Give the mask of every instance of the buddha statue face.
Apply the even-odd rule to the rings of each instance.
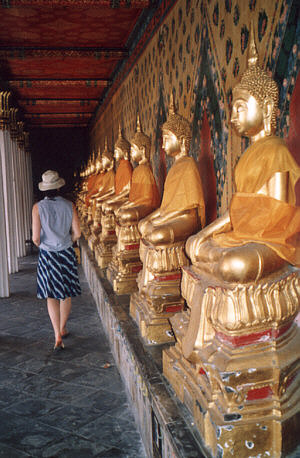
[[[257,100],[247,91],[243,89],[238,89],[234,91],[233,102],[233,106],[232,111],[231,122],[239,135],[243,135],[251,137],[255,136],[261,132],[264,128],[264,110],[260,106]]]
[[[96,163],[96,173],[100,173],[102,170],[102,163],[101,158],[97,158]]]
[[[144,148],[140,147],[139,148],[136,144],[132,143],[130,151],[131,153],[131,157],[132,161],[139,163],[140,162],[144,159],[145,155],[145,153]]]
[[[114,151],[114,157],[117,162],[121,160],[122,159],[128,160],[130,151],[130,143],[123,137],[121,127],[119,124],[119,133],[118,138],[115,144]]]
[[[95,171],[95,164],[93,163],[92,162],[90,168],[90,172],[92,175]]]
[[[174,157],[175,156],[181,151],[181,146],[179,141],[177,137],[174,133],[169,130],[167,130],[163,129],[162,134],[163,132],[163,148],[168,156]]]
[[[251,23],[248,58],[248,67],[242,76],[240,81],[233,90],[233,108],[231,121],[237,131],[241,135],[250,136],[252,141],[255,141],[262,137],[271,135],[276,129],[276,115],[278,104],[278,88],[276,82],[258,65],[258,56],[254,39],[253,23]]]
[[[118,162],[122,159],[123,159],[125,154],[124,153],[122,149],[118,147],[115,147],[114,152],[114,157],[116,161],[117,162]]]
[[[104,170],[108,170],[113,167],[113,162],[111,158],[104,154],[102,158],[102,166]]]

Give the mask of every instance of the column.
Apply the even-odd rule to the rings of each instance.
[[[2,165],[2,161],[1,159],[2,155],[0,152],[0,297],[8,297],[9,295],[8,265],[7,244],[6,232],[5,217],[4,197],[3,188]],[[2,149],[2,143],[0,143],[0,149]]]
[[[0,139],[1,161],[3,185],[4,208],[6,232],[8,263],[9,273],[13,273],[18,271],[18,265],[16,245],[17,244],[16,223],[15,214],[16,216],[16,207],[14,198],[13,183],[13,172],[12,159],[10,145],[9,120],[9,106],[10,92],[0,92]]]
[[[25,218],[25,236],[26,240],[30,240],[31,236],[31,231],[30,233],[31,225],[31,217],[32,203],[33,205],[32,198],[32,181],[30,178],[31,162],[31,158],[29,150],[29,133],[24,131],[24,141],[23,162],[24,174],[25,206],[24,210]]]
[[[17,165],[16,176],[18,180],[16,184],[16,190],[19,194],[19,220],[20,228],[19,226],[20,248],[20,256],[26,256],[26,249],[25,242],[26,238],[25,233],[26,222],[25,211],[25,187],[24,164],[24,129],[23,131],[24,123],[22,122],[17,122],[18,128],[16,155],[16,163]]]

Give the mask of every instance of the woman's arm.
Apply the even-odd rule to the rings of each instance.
[[[80,223],[76,209],[75,205],[73,203],[73,212],[71,229],[72,233],[72,241],[75,242],[80,238],[81,234]]]
[[[34,204],[32,211],[32,240],[34,244],[38,247],[40,244],[40,237],[41,225],[38,207],[38,203]]]

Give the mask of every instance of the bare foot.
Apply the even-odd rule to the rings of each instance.
[[[66,328],[64,328],[61,332],[61,337],[64,338],[68,337],[70,333],[68,332]]]
[[[57,340],[54,346],[54,350],[57,351],[55,350],[60,350],[64,348],[64,344],[63,344],[62,340]]]

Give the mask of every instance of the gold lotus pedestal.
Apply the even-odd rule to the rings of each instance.
[[[112,259],[113,255],[113,247],[117,242],[117,238],[116,233],[114,228],[115,226],[115,218],[114,213],[104,214],[102,213],[101,223],[102,231],[100,235],[100,241],[95,248],[95,254],[98,266],[103,269],[106,268]]]
[[[90,226],[90,231],[88,239],[88,245],[91,250],[95,253],[96,248],[99,243],[99,238],[102,230],[101,221],[101,207],[95,207],[94,213],[94,217]]]
[[[90,225],[87,221],[86,218],[83,218],[81,221],[81,227],[82,233],[87,242],[91,234],[90,229]]]
[[[137,289],[137,283],[136,281],[138,273],[142,270],[142,265],[139,254],[139,250],[140,234],[139,235],[137,224],[128,226],[121,226],[116,223],[117,244],[112,247],[112,260],[109,264],[107,270],[107,277],[110,282],[111,283],[116,294],[120,295],[134,293]]]
[[[95,253],[96,250],[99,243],[99,237],[101,233],[101,222],[100,224],[96,218],[91,229],[91,234],[88,239],[88,244],[90,249]]]
[[[182,311],[184,307],[184,300],[181,295],[180,289],[181,277],[181,266],[189,263],[184,253],[184,242],[179,242],[167,247],[162,247],[146,246],[141,240],[140,249],[140,256],[143,263],[143,269],[138,278],[138,284],[139,292],[132,294],[130,302],[130,314],[139,327],[141,335],[146,344],[153,345],[174,342],[174,337],[169,320],[174,314]]]
[[[300,329],[293,321],[299,310],[300,288],[300,271],[289,266],[257,283],[237,284],[219,282],[211,276],[192,267],[185,267],[183,271],[182,292],[187,301],[188,310],[174,316],[171,320],[177,342],[175,346],[163,351],[163,371],[179,398],[190,410],[201,435],[214,456],[231,457],[268,456],[278,458],[294,451],[300,443],[299,435],[300,413]]]

